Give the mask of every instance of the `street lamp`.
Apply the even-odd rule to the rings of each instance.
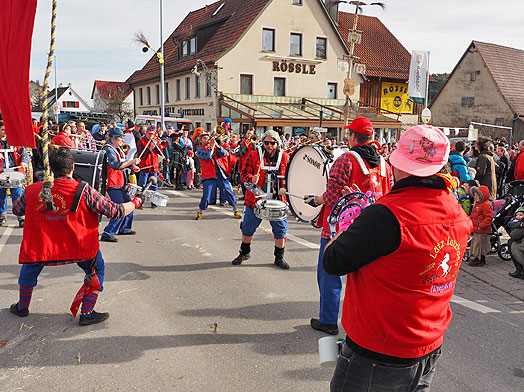
[[[353,28],[349,32],[348,40],[350,41],[350,50],[348,66],[347,77],[345,83],[348,87],[344,89],[346,97],[344,112],[344,120],[346,127],[349,122],[349,96],[354,93],[354,83],[351,82],[352,71],[354,60],[354,52],[355,44],[361,41],[357,29],[359,10],[361,14],[363,10],[362,6],[372,5],[376,5],[380,7],[384,10],[387,6],[381,2],[366,3],[362,1],[355,1],[339,0],[334,2],[334,4],[346,3],[355,6],[355,14]]]

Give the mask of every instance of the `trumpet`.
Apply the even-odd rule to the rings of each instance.
[[[259,139],[257,135],[255,134],[251,136],[250,139],[251,143],[256,144],[259,142]]]
[[[131,147],[127,144],[124,144],[121,148],[124,153],[127,154],[129,152],[130,148]]]

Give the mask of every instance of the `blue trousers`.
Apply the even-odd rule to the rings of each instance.
[[[1,187],[0,188],[0,213],[2,214],[6,213],[8,209],[7,196],[7,188]],[[19,198],[22,194],[23,192],[22,187],[18,187],[14,188],[10,188],[11,198],[13,202]]]
[[[318,261],[317,272],[317,278],[320,294],[320,304],[319,319],[322,323],[331,324],[337,324],[338,320],[339,308],[342,289],[342,278],[339,276],[330,275],[326,273],[322,266],[324,250],[329,240],[321,237]]]
[[[215,203],[217,198],[217,187],[214,187],[211,192],[210,201],[213,203]],[[219,197],[220,203],[224,203],[227,201],[226,198],[225,194],[221,191],[219,193]]]
[[[253,207],[245,206],[244,211],[241,227],[241,231],[243,235],[249,237],[253,236],[256,230],[262,221],[262,220],[255,215]],[[287,234],[287,220],[280,221],[271,221],[269,222],[272,228],[272,232],[275,239],[282,239],[286,238]]]
[[[19,285],[30,287],[34,287],[37,285],[37,281],[38,277],[42,270],[43,270],[44,266],[39,264],[23,264],[20,273],[18,281]],[[104,290],[103,289],[103,285],[105,273],[105,264],[100,249],[98,251],[95,264],[99,281],[101,286],[100,291]],[[91,272],[90,270],[92,259],[88,259],[76,264],[87,274]]]
[[[108,225],[104,229],[102,236],[107,237],[112,237],[119,233],[127,233],[131,231],[132,224],[133,220],[133,212],[121,219],[110,219]],[[121,188],[108,188],[107,191],[112,201],[119,204],[130,201],[131,199],[127,193]]]
[[[225,196],[226,201],[228,201],[231,206],[237,206],[237,201],[234,194],[228,179],[203,179],[203,193],[201,201],[199,206],[200,210],[206,210],[211,200],[213,189],[219,188],[221,193]],[[216,199],[216,192],[215,194],[215,201]]]
[[[158,173],[146,173],[142,171],[141,170],[137,183],[138,186],[143,187],[147,184],[149,178],[152,177],[156,177],[158,180]],[[157,191],[158,189],[158,182],[154,182],[149,189],[153,191]]]

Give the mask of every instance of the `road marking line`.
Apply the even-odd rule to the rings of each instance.
[[[500,313],[500,311],[495,309],[490,308],[486,306],[480,304],[476,302],[472,301],[453,295],[451,302],[453,302],[459,304],[463,306],[477,311],[484,314],[489,313]]]
[[[162,192],[167,192],[179,197],[186,198],[190,198],[192,197],[181,192],[173,190],[164,190],[163,188]]]
[[[524,314],[524,310],[521,310],[517,311],[511,311],[508,313],[515,314]]]
[[[13,231],[13,228],[8,226],[0,238],[0,253],[1,253],[4,247]]]

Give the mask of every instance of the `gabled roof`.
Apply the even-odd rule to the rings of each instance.
[[[104,101],[115,96],[115,95],[119,95],[124,99],[130,95],[132,91],[128,84],[124,82],[107,81],[95,80],[94,83],[91,96],[91,99],[94,99],[95,87],[98,91],[100,96]]]
[[[53,89],[47,94],[48,104],[49,104],[53,103],[55,99],[55,90],[57,90],[57,95],[59,99],[65,92],[69,87],[58,87],[57,89]]]
[[[517,114],[524,114],[524,76],[522,73],[522,64],[524,64],[524,51],[522,50],[473,40],[453,69],[448,79],[434,99],[431,106],[435,103],[447,84],[452,78],[454,73],[468,53],[473,53],[476,48],[481,57],[501,94],[513,112]]]
[[[90,106],[87,102],[83,100],[81,96],[73,89],[71,84],[70,84],[66,87],[59,87],[56,89],[58,93],[58,97],[59,101],[60,99],[65,92],[69,89],[72,95],[80,102],[90,111],[92,110]],[[48,93],[48,107],[52,107],[50,105],[54,104],[55,102],[55,88]]]
[[[360,62],[366,65],[366,76],[390,78],[408,80],[411,55],[397,39],[378,18],[359,14],[358,21],[357,30],[362,31],[362,37],[361,44],[355,44],[354,55],[360,58]],[[347,41],[349,32],[353,27],[355,14],[346,12],[339,11],[339,17],[338,21],[341,34],[349,47],[351,45]]]
[[[225,52],[231,49],[264,8],[272,0],[221,0],[195,11],[191,11],[164,43],[165,67],[164,71],[166,76],[188,70],[194,67],[197,58],[208,64],[213,63]],[[211,25],[222,21],[221,26],[206,44],[196,55],[192,55],[178,59],[178,48],[182,41],[193,36],[198,28]],[[159,72],[159,65],[154,54],[146,65],[127,80],[131,85],[158,78]]]
[[[495,44],[473,41],[471,45],[475,45],[501,93],[508,104],[515,113],[524,114],[524,50],[507,47]]]

